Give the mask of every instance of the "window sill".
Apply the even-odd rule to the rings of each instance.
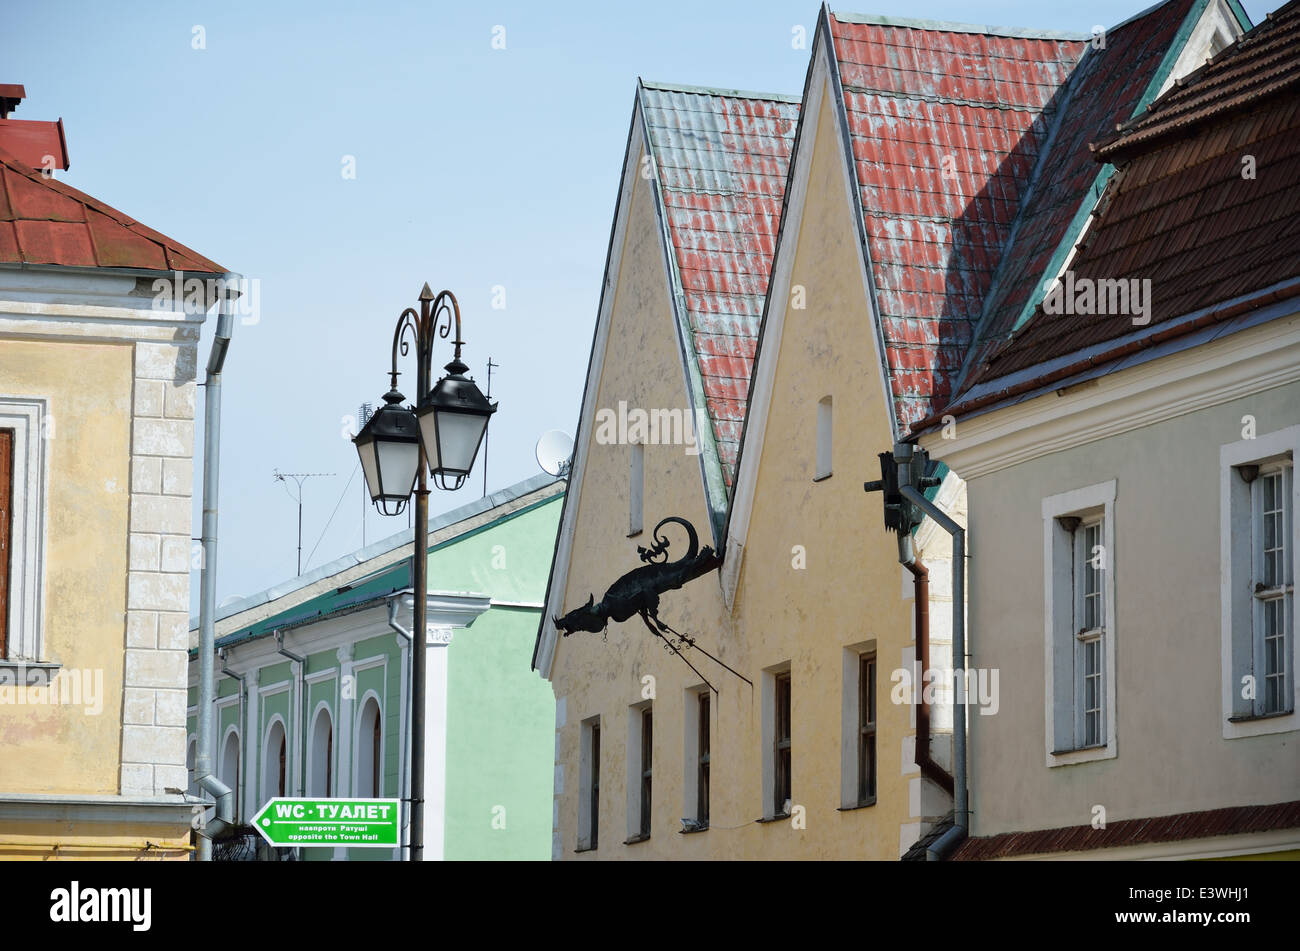
[[[1295,710],[1288,710],[1264,714],[1252,714],[1248,715],[1232,716],[1228,718],[1228,723],[1245,723],[1268,720],[1283,717],[1294,716]]]
[[[782,813],[771,816],[759,818],[754,820],[756,823],[765,824],[783,821],[791,818],[791,813]]]
[[[633,538],[639,536],[643,533],[644,529],[639,529],[632,532],[627,533],[626,538]]]
[[[1073,748],[1054,750],[1049,751],[1047,758],[1047,765],[1052,768],[1081,764],[1117,758],[1117,750],[1112,739],[1106,743]]]
[[[1051,755],[1056,756],[1061,756],[1079,753],[1084,753],[1097,751],[1106,749],[1106,744],[1093,744],[1093,745],[1061,749],[1051,751]]]
[[[60,670],[62,665],[58,663],[27,662],[21,661],[0,660],[0,686],[48,686]]]
[[[580,846],[572,851],[577,854],[588,852],[597,851],[597,846]]]
[[[816,483],[824,482],[832,477],[833,473],[827,473],[820,476],[814,477],[812,481]]]
[[[871,799],[860,802],[854,805],[838,807],[836,811],[843,812],[855,811],[875,806],[877,799],[873,797]]]
[[[639,834],[623,840],[623,845],[632,845],[647,841],[651,838],[650,834],[646,833],[647,834]]]
[[[686,829],[686,828],[679,830],[679,834],[689,835],[690,834],[696,834],[708,831],[709,827],[706,823],[705,825],[700,825],[693,828]]]

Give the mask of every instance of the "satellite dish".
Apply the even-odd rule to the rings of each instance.
[[[573,439],[560,430],[552,430],[542,435],[536,445],[536,458],[541,468],[550,475],[566,479],[572,462],[573,446]]]

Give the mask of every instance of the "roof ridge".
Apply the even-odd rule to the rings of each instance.
[[[897,17],[882,15],[830,11],[830,15],[838,22],[861,25],[877,25],[942,32],[974,33],[985,35],[1034,39],[1080,41],[1087,41],[1093,39],[1093,34],[1089,33],[967,23],[920,18]]]
[[[726,98],[734,98],[799,104],[802,100],[801,96],[775,93],[767,93],[719,87],[655,81],[639,79],[640,87],[662,91],[701,95],[709,95]]]

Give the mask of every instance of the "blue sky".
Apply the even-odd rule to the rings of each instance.
[[[361,546],[363,509],[368,542],[405,528],[407,518],[385,519],[364,503],[355,450],[341,432],[361,401],[377,402],[386,389],[393,324],[425,283],[454,291],[462,304],[466,361],[482,386],[489,355],[496,364],[491,393],[501,404],[490,431],[489,490],[535,475],[534,442],[547,429],[574,430],[579,407],[636,78],[795,94],[802,90],[809,51],[791,48],[796,25],[811,35],[818,11],[816,2],[480,3],[56,2],[9,8],[0,44],[1,82],[24,83],[29,94],[14,118],[64,119],[72,168],[60,178],[260,284],[260,320],[236,330],[225,373],[218,599],[258,592],[295,574],[297,509],[272,471],[337,473],[306,482],[303,540],[306,569]],[[1079,31],[1117,23],[1142,9],[1142,1],[1058,5],[986,0],[876,0],[841,8],[889,15]],[[434,515],[481,496],[482,469],[458,492],[431,495]],[[1281,3],[1245,2],[1253,23]],[[342,176],[345,156],[355,157],[355,179]],[[504,309],[491,307],[496,287],[504,288]],[[205,329],[199,365],[206,361],[211,326]]]

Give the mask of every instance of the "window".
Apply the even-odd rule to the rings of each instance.
[[[696,818],[706,828],[709,821],[710,758],[710,695],[706,692],[698,696],[698,744]]]
[[[286,796],[286,736],[283,722],[277,714],[268,728],[264,747],[262,777],[263,800]]]
[[[382,796],[383,756],[382,716],[377,698],[372,695],[364,702],[358,723],[355,789],[358,798],[376,798]]]
[[[332,774],[332,719],[327,708],[321,707],[317,712],[313,725],[310,752],[311,759],[309,770],[310,779],[309,794],[313,796],[329,797],[333,795]]]
[[[577,851],[595,850],[598,846],[600,784],[600,757],[601,735],[600,720],[598,716],[582,722],[580,745],[580,786],[578,836]]]
[[[1287,689],[1290,671],[1287,650],[1293,615],[1293,598],[1292,553],[1288,544],[1291,516],[1291,466],[1276,465],[1260,470],[1252,487],[1252,525],[1253,547],[1258,554],[1253,560],[1255,568],[1253,574],[1256,688],[1256,714],[1266,716],[1291,712],[1291,691]]]
[[[643,528],[644,453],[644,446],[640,444],[634,444],[629,447],[630,452],[629,473],[629,537],[639,534]]]
[[[709,827],[711,736],[711,695],[706,685],[697,685],[684,692],[684,721],[683,832],[697,832]]]
[[[1103,703],[1103,656],[1105,649],[1105,625],[1103,585],[1105,550],[1102,540],[1102,520],[1097,518],[1085,524],[1077,524],[1073,531],[1075,546],[1073,558],[1074,588],[1077,596],[1075,608],[1076,646],[1075,708],[1079,717],[1075,741],[1077,747],[1088,748],[1104,744],[1105,722]]]
[[[42,567],[44,536],[45,472],[50,418],[45,400],[11,397],[0,399],[0,662],[27,667],[28,683],[45,683],[45,679],[33,680],[33,665],[42,663]]]
[[[12,490],[14,431],[10,430],[0,430],[0,658],[7,658],[6,643],[8,624],[8,592],[10,565]]]
[[[791,679],[789,671],[773,675],[773,687],[774,701],[773,705],[774,725],[772,753],[774,780],[771,804],[773,817],[789,815],[791,802]]]
[[[641,715],[642,722],[640,763],[641,785],[640,808],[640,835],[649,837],[651,828],[652,780],[653,756],[653,711],[647,708]]]
[[[817,412],[816,443],[816,464],[814,481],[818,481],[828,478],[832,473],[832,396],[826,396],[819,401]]]
[[[651,700],[629,707],[628,731],[627,822],[627,844],[643,841],[649,837],[651,832],[653,746],[653,709]]]
[[[1114,555],[1113,510],[1117,484],[1112,481],[1043,499],[1045,591],[1045,648],[1047,675],[1047,763],[1054,766],[1116,756],[1114,713]]]
[[[1295,674],[1298,660],[1295,633],[1295,553],[1298,543],[1294,513],[1295,503],[1294,457],[1300,449],[1300,425],[1221,447],[1221,498],[1222,644],[1224,737],[1231,738],[1298,729]]]
[[[877,781],[876,733],[876,657],[874,653],[861,655],[859,662],[859,683],[858,758],[858,805],[867,805],[875,802]]]
[[[221,755],[219,775],[220,780],[234,792],[234,802],[237,813],[240,800],[239,793],[240,771],[240,743],[239,734],[236,729],[232,728],[226,734]]]

